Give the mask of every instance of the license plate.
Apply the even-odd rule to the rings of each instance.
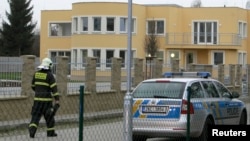
[[[166,113],[168,111],[169,107],[167,106],[142,106],[142,110],[141,108],[142,112],[143,113]]]

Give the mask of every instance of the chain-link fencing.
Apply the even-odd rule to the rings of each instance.
[[[58,57],[54,65],[53,72],[57,82],[58,90],[60,94],[60,107],[55,116],[55,130],[59,136],[52,138],[48,138],[46,122],[43,116],[40,120],[34,140],[56,140],[60,141],[67,140],[78,140],[91,141],[120,141],[124,139],[124,122],[123,111],[124,97],[126,93],[126,65],[122,64],[121,58],[113,58],[108,65],[102,60],[98,62],[95,58],[87,57],[84,64],[80,64],[70,63],[68,57]],[[37,57],[29,56],[21,56],[20,61],[14,60],[1,60],[0,65],[0,113],[0,141],[15,141],[13,140],[25,141],[30,140],[28,128],[31,120],[31,113],[34,100],[34,92],[31,88],[31,81],[37,67],[40,63]],[[168,71],[179,71],[178,67],[174,67],[168,64],[166,65],[162,64],[162,60],[155,59],[148,62],[143,61],[143,59],[134,59],[132,70],[132,87],[136,87],[139,83],[145,79],[162,77],[163,72]],[[247,95],[248,87],[248,71],[245,72],[243,76],[247,76],[244,83],[244,87],[240,83],[240,86],[236,85],[236,77],[231,77],[225,78],[229,83],[228,85],[230,89],[244,90]],[[214,77],[220,78],[218,73],[219,67],[196,67],[194,66],[189,69],[195,71],[211,71]],[[80,87],[84,85],[84,99],[82,108],[80,104]],[[162,139],[147,139],[153,141]],[[83,115],[83,120],[81,121],[80,115]],[[221,76],[233,76],[224,74]],[[82,109],[83,114],[80,114]],[[236,71],[232,71],[236,74]]]

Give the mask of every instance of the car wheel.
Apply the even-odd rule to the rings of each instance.
[[[208,125],[213,125],[214,124],[212,120],[208,118],[207,118],[204,125],[201,135],[197,138],[197,141],[208,141]]]
[[[143,135],[133,135],[132,138],[133,138],[132,141],[146,141],[147,139],[147,137]]]
[[[245,111],[244,111],[241,113],[239,125],[247,125],[247,115]]]

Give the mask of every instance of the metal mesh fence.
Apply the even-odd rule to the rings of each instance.
[[[86,65],[78,64],[72,64],[65,60],[55,62],[53,70],[58,83],[59,90],[61,95],[60,102],[61,107],[55,117],[56,123],[55,128],[58,136],[54,138],[47,138],[47,129],[45,120],[42,116],[37,130],[36,137],[32,140],[57,140],[64,141],[73,140],[71,141],[79,140],[81,133],[83,136],[83,140],[86,141],[119,141],[123,140],[123,124],[124,120],[123,113],[123,102],[126,91],[126,68],[118,66],[119,69],[113,69],[113,62],[108,61],[108,66],[104,64],[99,65],[103,67],[94,67],[88,71],[87,67],[92,64],[91,60],[86,60]],[[24,141],[30,140],[29,135],[28,128],[31,118],[31,113],[34,96],[34,92],[30,88],[31,77],[35,70],[36,66],[40,64],[37,57],[33,62],[29,58],[21,59],[19,57],[19,61],[1,60],[0,65],[0,141],[13,141],[17,140]],[[158,64],[153,61],[150,63],[134,63],[132,76],[133,86],[135,86],[142,80],[161,76],[163,72],[172,70],[171,65]],[[83,113],[84,120],[81,122],[79,117],[80,109],[80,98],[79,98],[81,86],[85,86],[84,98]],[[225,81],[231,82],[229,72],[229,68],[225,67],[226,74]],[[247,81],[243,82],[242,89],[247,94]],[[146,141],[173,140],[169,139],[151,138]],[[213,66],[213,73],[214,77],[218,77],[217,73],[218,69]],[[243,74],[247,74],[246,68],[243,69]],[[79,126],[83,124],[83,130],[81,131]],[[204,71],[203,67],[195,70]],[[177,138],[176,141],[183,140],[183,138]],[[140,69],[136,68],[138,64],[142,68]],[[103,63],[107,61],[99,61]],[[160,68],[158,70],[154,68]]]

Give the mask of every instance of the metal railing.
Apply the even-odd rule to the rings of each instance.
[[[241,45],[241,41],[242,39],[240,35],[235,33],[201,33],[203,32],[195,33],[191,32],[189,33],[185,32],[183,33],[166,33],[166,44],[183,45],[223,45],[239,46]]]

